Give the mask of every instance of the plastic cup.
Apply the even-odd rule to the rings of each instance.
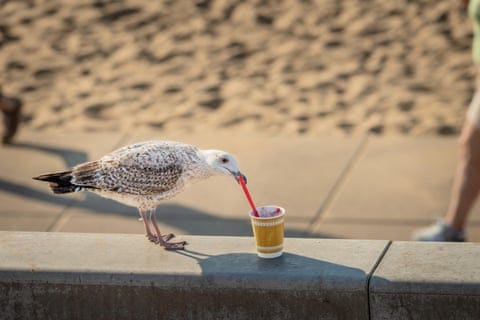
[[[283,252],[284,228],[284,221],[285,209],[274,205],[266,206],[257,207],[260,217],[255,217],[253,211],[249,212],[256,245],[257,254],[259,257],[269,259],[281,256]]]

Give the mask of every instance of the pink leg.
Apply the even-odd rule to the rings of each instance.
[[[161,235],[161,233],[155,219],[155,214],[154,210],[152,210],[150,216],[151,221],[156,233],[159,245],[161,246],[168,250],[183,250],[185,245],[187,244],[186,241],[174,242],[168,242],[168,240],[165,240],[165,237]]]
[[[146,211],[144,211],[141,209],[139,209],[139,212],[143,222],[146,234],[145,236],[152,242],[156,243],[157,241],[157,237],[151,232],[146,215]]]
[[[156,224],[155,217],[155,209],[150,209],[152,210],[148,210],[149,215],[149,219],[154,227],[156,232],[157,232],[158,235],[158,225],[155,229]],[[176,236],[172,233],[168,233],[170,234],[162,235],[162,239],[165,241],[169,241],[171,239],[175,237]],[[152,237],[154,238],[154,242],[152,239],[151,241],[157,244],[159,243],[157,235],[153,235],[152,233]]]

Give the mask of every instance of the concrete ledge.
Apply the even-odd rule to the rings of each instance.
[[[430,243],[408,242],[393,242],[375,272],[370,283],[371,319],[479,319],[480,315],[480,245],[472,243]]]
[[[477,319],[480,312],[480,246],[472,243],[462,244],[400,242],[361,240],[306,239],[286,239],[284,257],[273,260],[263,260],[255,256],[253,238],[227,237],[182,237],[190,243],[188,250],[177,252],[166,251],[150,243],[140,235],[52,233],[0,232],[0,319],[176,319],[180,318],[197,319],[461,319]]]
[[[3,319],[25,318],[84,319],[100,318],[109,319],[177,319],[181,318],[200,319],[289,319],[296,317],[303,319],[368,319],[368,279],[388,241],[376,241],[286,239],[286,252],[281,259],[264,260],[255,256],[253,238],[215,237],[182,237],[190,243],[187,251],[175,252],[162,250],[139,235],[0,232],[0,313]]]

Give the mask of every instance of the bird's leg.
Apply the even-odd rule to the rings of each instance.
[[[157,237],[151,232],[146,215],[146,211],[139,209],[139,212],[143,222],[146,234],[145,236],[152,242],[156,243],[157,241]]]
[[[154,227],[156,232],[157,232],[157,235],[156,235],[151,234],[154,239],[155,240],[150,240],[153,242],[158,244],[159,243],[158,236],[156,236],[159,234],[158,229],[158,225],[156,229],[155,226],[156,226],[155,215],[155,209],[151,209],[147,212],[149,212],[149,220]],[[168,233],[170,234],[163,235],[161,236],[164,241],[168,241],[176,236],[172,233]]]
[[[164,236],[162,236],[159,228],[156,222],[155,216],[155,212],[153,210],[150,217],[152,224],[156,232],[157,237],[159,245],[161,246],[168,250],[183,250],[185,245],[188,243],[186,241],[172,242],[168,242],[168,240],[165,240]]]

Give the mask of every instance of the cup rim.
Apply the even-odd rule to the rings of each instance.
[[[277,208],[281,210],[281,213],[275,216],[271,217],[257,217],[253,215],[253,211],[251,209],[249,212],[249,216],[254,219],[262,220],[273,219],[281,217],[285,215],[286,211],[284,208],[277,205],[265,205],[263,206],[257,206],[256,209],[259,210],[259,208],[272,207]]]

